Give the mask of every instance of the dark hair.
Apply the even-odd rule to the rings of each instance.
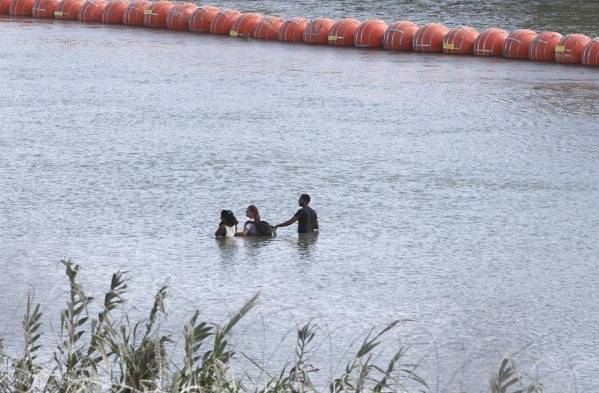
[[[250,205],[248,208],[248,209],[253,215],[254,222],[260,222],[260,215],[258,210],[256,206],[254,205]]]
[[[234,226],[238,224],[238,222],[233,212],[229,210],[222,210],[220,216],[227,226]]]
[[[310,203],[311,198],[310,197],[308,194],[303,194],[300,196],[300,200],[307,202],[305,203]]]

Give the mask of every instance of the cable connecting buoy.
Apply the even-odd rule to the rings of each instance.
[[[389,26],[385,21],[377,19],[371,19],[362,23],[356,31],[354,37],[354,46],[357,48],[383,48],[383,37]]]
[[[197,8],[192,15],[189,21],[188,27],[190,31],[195,32],[209,32],[211,23],[220,10],[219,8],[210,5],[206,5]]]
[[[582,53],[581,61],[583,65],[592,66],[599,66],[599,38],[595,38],[586,45]]]
[[[314,45],[325,45],[328,43],[328,39],[331,30],[336,21],[328,18],[318,18],[308,24],[304,32],[303,38],[303,42]]]
[[[59,0],[36,0],[32,8],[32,16],[35,18],[54,18],[54,13],[59,2]]]
[[[544,32],[539,34],[534,38],[529,47],[529,59],[534,61],[549,62],[555,62],[555,47],[559,44],[563,37],[561,34],[554,32]]]
[[[198,7],[196,4],[188,2],[184,2],[180,3],[176,3],[174,7],[170,10],[167,16],[166,25],[167,29],[171,30],[180,31],[185,31],[189,30],[189,22],[191,17]]]
[[[555,48],[555,61],[559,63],[568,64],[580,64],[584,48],[588,45],[592,38],[582,34],[570,34],[565,37],[563,37]]]
[[[273,16],[266,16],[261,19],[253,33],[252,37],[256,39],[267,40],[277,40],[279,32],[284,22],[281,18]]]
[[[509,34],[506,30],[495,28],[489,28],[478,35],[473,47],[473,55],[478,56],[502,56],[503,48],[506,40]]]
[[[389,26],[389,27],[386,31],[383,38],[383,48],[390,50],[412,51],[412,46],[413,38],[419,28],[417,24],[409,21],[398,21]]]
[[[443,39],[449,30],[445,25],[438,23],[429,23],[419,28],[413,39],[413,50],[417,52],[442,52],[443,48]]]
[[[284,22],[279,31],[278,40],[282,42],[295,43],[302,42],[304,32],[308,24],[308,20],[302,17],[296,17],[291,19]]]
[[[236,19],[231,27],[229,34],[232,37],[251,37],[256,28],[261,20],[262,20],[262,16],[256,13],[244,13]]]
[[[133,26],[143,26],[144,24],[145,13],[150,7],[152,3],[146,0],[135,0],[128,5],[123,16],[123,24]]]
[[[101,23],[103,14],[107,3],[103,0],[85,0],[81,6],[80,10],[79,10],[77,19],[84,23]]]
[[[9,6],[9,14],[15,16],[32,16],[32,11],[34,3],[34,0],[11,0]]]
[[[226,9],[218,12],[214,18],[210,26],[210,33],[220,35],[229,35],[232,27],[237,18],[238,18],[242,15],[240,11],[233,9]]]
[[[523,59],[529,59],[529,51],[530,45],[534,39],[538,34],[534,31],[526,29],[518,29],[509,34],[504,44],[503,50],[502,52],[504,57],[508,58]]]
[[[164,0],[151,3],[150,7],[144,11],[144,25],[151,28],[166,28],[166,20],[170,11],[174,7],[174,3],[170,1]]]
[[[452,29],[445,35],[443,42],[443,53],[453,55],[473,55],[474,44],[480,33],[474,28],[465,26]]]
[[[63,20],[77,20],[78,16],[78,13],[80,9],[82,4],[82,0],[61,0],[57,5],[56,9],[54,13],[54,19]]]
[[[360,21],[356,19],[350,18],[343,18],[335,23],[332,27],[329,34],[328,39],[328,44],[334,46],[353,46],[354,44],[355,33],[358,29],[360,25]]]

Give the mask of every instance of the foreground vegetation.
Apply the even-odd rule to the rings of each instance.
[[[260,393],[328,391],[332,393],[351,392],[431,392],[425,380],[418,375],[416,365],[405,363],[406,348],[399,348],[381,365],[375,352],[385,334],[398,325],[400,321],[393,322],[378,332],[367,335],[353,357],[341,372],[327,384],[313,383],[319,370],[308,358],[316,331],[310,322],[298,330],[293,362],[283,365],[276,374],[270,373],[256,361],[245,356],[245,363],[255,368],[262,377],[258,379],[250,377],[251,371],[240,376],[232,371],[232,363],[240,359],[229,342],[231,330],[255,306],[256,296],[250,300],[222,326],[201,321],[196,310],[183,329],[183,359],[171,359],[173,336],[161,332],[159,320],[165,316],[166,287],[159,288],[147,319],[135,322],[131,321],[124,307],[128,281],[121,271],[113,274],[109,289],[100,303],[100,311],[92,317],[90,309],[94,299],[88,295],[78,281],[79,266],[70,261],[63,261],[69,284],[69,296],[60,318],[60,339],[49,360],[39,361],[42,338],[42,316],[39,304],[35,304],[28,298],[23,324],[24,346],[21,356],[10,357],[0,344],[0,393],[17,392],[107,392],[122,393],[145,392],[251,392]],[[524,380],[517,372],[509,359],[505,358],[500,363],[498,371],[491,376],[489,390],[493,393],[534,393],[542,391],[541,386]]]

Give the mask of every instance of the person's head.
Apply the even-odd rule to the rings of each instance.
[[[302,194],[299,198],[298,202],[301,207],[307,207],[309,204],[311,199],[309,195],[307,194]]]
[[[221,221],[222,222],[227,226],[234,226],[238,224],[238,222],[233,212],[229,210],[222,210],[220,215]]]
[[[258,209],[253,205],[249,205],[246,211],[246,216],[251,219],[254,219],[254,221],[260,221],[260,217]]]

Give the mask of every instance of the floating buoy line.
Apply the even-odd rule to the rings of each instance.
[[[372,19],[361,22],[352,18],[344,18],[337,21],[327,18],[320,18],[310,21],[301,17],[284,20],[278,17],[263,15],[251,12],[243,13],[234,9],[222,9],[209,5],[200,6],[189,2],[134,0],[0,0],[0,13],[21,17],[45,18],[61,20],[77,20],[84,23],[118,24],[223,35],[295,43],[403,51],[438,53],[453,55],[491,56],[518,59],[527,59],[538,62],[555,62],[565,64],[582,64],[588,66],[599,66],[599,38],[592,39],[582,34],[571,34],[564,36],[556,32],[537,32],[527,29],[520,29],[510,32],[497,28],[490,28],[480,32],[472,27],[464,26],[451,29],[441,23],[429,23],[421,26],[409,21],[397,21],[391,24],[379,19]]]

